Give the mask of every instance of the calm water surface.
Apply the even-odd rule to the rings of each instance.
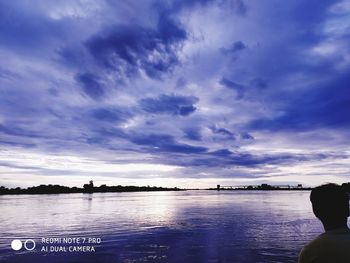
[[[310,192],[304,191],[187,191],[183,192],[100,193],[86,194],[35,195],[0,196],[0,262],[121,262],[205,262],[296,262],[298,254],[304,244],[322,232],[322,226],[313,216],[308,198]],[[95,245],[95,252],[40,252],[42,246],[41,239],[46,237],[72,237],[101,238],[102,243]],[[13,251],[9,245],[13,239],[25,240],[30,238],[36,241],[36,248],[32,251]]]

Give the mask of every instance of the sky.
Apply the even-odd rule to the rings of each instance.
[[[150,185],[186,188],[249,185],[268,183],[275,185],[300,184],[312,186],[327,182],[350,182],[350,44],[350,1],[320,0],[265,0],[131,0],[123,1],[101,0],[44,0],[0,1],[0,184],[9,187],[24,187],[41,184],[80,185],[94,179],[95,185]]]

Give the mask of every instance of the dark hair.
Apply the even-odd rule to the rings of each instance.
[[[332,221],[343,218],[347,218],[349,215],[349,196],[345,190],[339,185],[331,183],[323,185],[314,188],[311,192],[310,197],[315,215],[322,221]]]

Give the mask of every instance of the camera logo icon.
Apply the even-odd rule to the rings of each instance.
[[[22,243],[22,241],[18,239],[13,239],[11,243],[11,248],[16,251],[18,251],[22,249],[23,246],[27,251],[29,251],[34,250],[36,245],[35,241],[32,239],[28,239],[23,242],[25,243]]]

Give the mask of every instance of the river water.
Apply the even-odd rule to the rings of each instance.
[[[308,191],[183,191],[177,192],[100,193],[86,194],[26,195],[0,196],[0,262],[47,262],[51,263],[58,262],[175,262],[203,263],[210,262],[250,262],[296,262],[299,252],[303,245],[322,232],[322,226],[312,214]],[[18,238],[23,244],[27,239],[26,247],[16,251],[11,248],[10,242]],[[65,237],[65,242],[57,239]],[[74,244],[73,238],[80,241]],[[88,248],[93,251],[80,251]]]

